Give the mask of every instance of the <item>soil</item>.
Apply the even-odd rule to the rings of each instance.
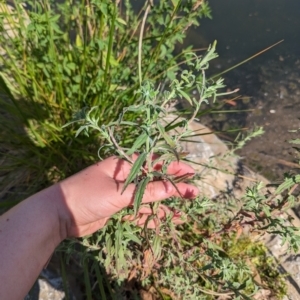
[[[300,58],[289,56],[285,57],[279,56],[277,60],[270,60],[263,62],[259,65],[256,62],[230,72],[230,76],[225,77],[225,81],[226,85],[229,90],[240,89],[239,94],[241,97],[234,102],[230,101],[222,107],[222,111],[227,110],[230,112],[224,113],[216,113],[203,117],[200,121],[216,130],[225,131],[225,133],[220,135],[220,137],[226,140],[233,141],[236,134],[227,134],[226,131],[235,128],[253,128],[256,126],[263,126],[265,133],[260,137],[252,139],[238,154],[243,158],[245,164],[262,175],[273,181],[277,181],[281,179],[286,171],[299,172],[299,167],[298,162],[300,158],[296,145],[289,143],[289,140],[299,137],[299,134],[290,131],[300,129]],[[229,100],[237,95],[227,97]]]

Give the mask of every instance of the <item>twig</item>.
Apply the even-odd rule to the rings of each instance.
[[[237,177],[241,178],[246,179],[253,182],[258,182],[261,180],[256,179],[241,175],[238,174]]]
[[[117,149],[121,154],[122,155],[131,163],[133,164],[134,163],[132,159],[128,156],[118,144],[115,139],[112,132],[111,128],[107,127],[108,132],[112,142]]]
[[[296,163],[291,162],[281,159],[277,159],[278,163],[289,167],[296,168],[300,168],[300,165]]]
[[[111,128],[107,127],[108,132],[112,142],[117,149],[120,153],[122,155],[132,164],[134,164],[134,162],[123,150],[119,145],[115,139],[111,130]],[[142,171],[146,174],[149,172],[143,167],[141,167]]]

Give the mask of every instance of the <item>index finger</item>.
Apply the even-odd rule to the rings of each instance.
[[[122,159],[113,156],[106,159],[100,163],[103,170],[107,175],[111,177],[120,182],[125,181],[129,174],[132,167],[132,164]],[[168,165],[167,170],[167,174],[173,176],[178,177],[185,176],[188,178],[194,176],[195,170],[189,165],[185,163],[178,161],[173,161]],[[159,161],[154,165],[154,169],[158,171],[161,170],[164,163],[163,161]],[[132,155],[132,160],[134,161],[138,158],[137,154]],[[154,159],[155,157],[151,158]]]
[[[195,170],[189,165],[180,161],[174,161],[170,163],[167,168],[167,174],[172,176],[179,177],[186,175],[188,177],[186,178],[193,177],[195,174]],[[159,162],[153,167],[157,170],[161,170],[163,165],[163,162]]]

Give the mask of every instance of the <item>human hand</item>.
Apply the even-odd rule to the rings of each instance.
[[[67,237],[76,236],[78,237],[90,234],[103,227],[109,218],[120,210],[133,204],[135,188],[135,184],[129,184],[125,191],[121,194],[125,181],[129,174],[132,165],[124,160],[113,157],[109,157],[103,161],[95,164],[74,175],[59,183],[61,189],[64,195],[64,203],[59,211],[61,223],[66,224]],[[170,182],[161,180],[162,181],[153,181],[148,184],[143,197],[142,203],[148,203],[162,200],[174,196],[181,196],[184,198],[193,198],[198,194],[198,190],[195,186],[181,182],[176,184],[177,190]],[[191,167],[181,162],[172,162],[169,166],[167,170],[168,175],[172,175],[178,177],[188,174],[192,176],[195,172]],[[140,212],[143,217],[136,224],[141,225],[145,223],[145,215],[150,214],[142,207]],[[174,215],[173,217],[179,222],[179,216]],[[168,208],[161,210],[166,212]]]
[[[185,222],[186,216],[181,212],[162,204],[159,204],[155,210],[149,206],[145,205],[146,206],[141,206],[139,210],[136,215],[127,215],[123,217],[123,221],[129,221],[133,223],[138,226],[145,226],[149,229],[154,229],[158,227],[162,220],[164,220],[167,218],[171,218],[172,223],[175,225],[183,224]]]

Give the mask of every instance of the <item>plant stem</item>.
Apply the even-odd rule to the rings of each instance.
[[[139,79],[139,83],[141,87],[142,81],[142,46],[144,30],[145,25],[147,17],[149,13],[151,7],[150,2],[149,2],[146,9],[142,22],[141,27],[139,39],[138,54],[138,65]]]

